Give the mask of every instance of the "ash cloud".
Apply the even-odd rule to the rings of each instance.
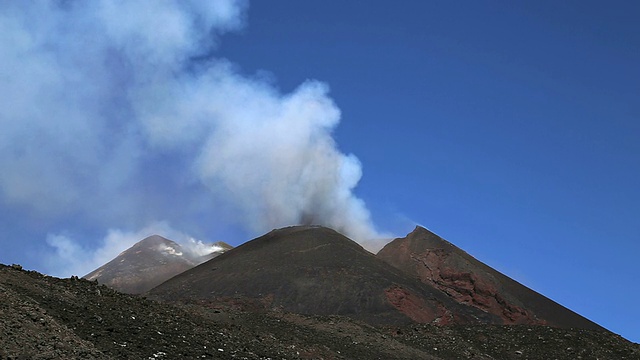
[[[341,153],[331,134],[340,121],[340,111],[329,96],[327,84],[310,80],[284,95],[266,81],[241,75],[231,61],[215,56],[217,44],[224,33],[242,28],[248,7],[247,1],[131,1],[25,1],[0,3],[0,129],[0,212],[9,212],[18,207],[34,216],[24,222],[46,219],[59,233],[74,232],[82,238],[80,227],[98,229],[139,229],[162,219],[183,229],[207,218],[218,224],[234,223],[255,234],[288,225],[310,222],[334,228],[374,249],[378,246],[369,240],[379,238],[364,202],[352,193],[362,175],[361,165],[354,155]],[[48,241],[60,254],[78,253],[82,240],[72,241],[66,236],[51,234]],[[94,253],[98,253],[109,237],[93,242]]]

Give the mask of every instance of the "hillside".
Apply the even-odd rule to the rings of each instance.
[[[377,257],[403,271],[409,275],[448,294],[450,298],[461,304],[469,305],[501,318],[501,323],[507,325],[518,324],[541,325],[551,325],[557,327],[604,330],[602,327],[510,278],[481,262],[454,245],[422,227],[418,227],[404,238],[395,239],[378,252]]]
[[[289,312],[307,315],[344,315],[373,324],[400,325],[414,322],[446,324],[501,323],[497,317],[473,307],[456,302],[443,292],[431,286],[420,282],[377,258],[353,241],[331,229],[313,226],[299,226],[275,230],[176,276],[147,293],[150,298],[167,301],[190,301],[197,300],[205,302],[235,301],[248,299],[258,303],[266,309],[278,309]]]
[[[195,253],[175,242],[158,235],[152,235],[140,241],[121,253],[117,257],[83,277],[89,280],[95,280],[121,292],[132,294],[141,294],[164,282],[172,277],[196,266],[201,263],[219,255],[233,247],[222,242],[209,244],[207,254]]]
[[[200,306],[178,306],[150,301],[140,297],[119,293],[95,282],[76,278],[60,279],[21,269],[17,266],[0,266],[0,359],[270,359],[555,359],[640,359],[640,346],[611,333],[593,330],[561,329],[542,326],[510,326],[480,325],[452,326],[414,325],[387,327],[375,327],[341,316],[304,316],[278,311],[243,311],[221,305],[214,309]]]

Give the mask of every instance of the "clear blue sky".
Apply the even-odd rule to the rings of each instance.
[[[253,1],[219,27],[216,47],[191,51],[189,74],[198,80],[199,68],[229,60],[234,76],[285,99],[308,80],[319,80],[330,88],[327,95],[341,112],[339,123],[327,127],[340,154],[354,154],[361,163],[362,177],[351,195],[364,201],[378,231],[403,236],[419,223],[509,276],[632,341],[640,342],[640,308],[637,304],[640,269],[640,97],[640,4],[630,1],[445,2],[441,1],[366,2],[280,1]],[[92,193],[79,185],[46,203],[32,200],[45,185],[36,183],[22,196],[10,196],[18,175],[16,155],[0,157],[2,167],[16,174],[0,183],[0,221],[3,263],[19,262],[38,270],[56,269],[47,253],[52,246],[67,254],[90,253],[118,234],[133,237],[150,221],[166,221],[172,233],[188,234],[203,240],[225,240],[236,245],[260,232],[218,209],[231,202],[243,214],[253,214],[242,199],[217,196],[222,182],[226,192],[237,192],[237,177],[217,174],[217,167],[200,169],[197,177],[181,176],[194,166],[182,157],[194,146],[200,160],[207,142],[185,141],[173,148],[156,145],[163,140],[156,127],[148,140],[131,150],[123,144],[123,153],[136,155],[137,162],[114,161],[114,173],[132,172],[131,180],[145,178],[144,188],[111,179],[107,185],[84,172],[62,180],[52,176],[52,184],[89,181],[109,196],[93,197],[91,207],[76,207],[73,199]],[[86,114],[110,114],[104,124],[122,129],[135,118],[154,111],[120,97],[118,89],[129,89],[127,67],[138,70],[134,65],[118,65],[119,82],[96,80],[86,93],[107,98],[105,110],[88,104]],[[91,53],[102,64],[133,56],[112,30],[102,50]],[[0,123],[37,145],[38,135],[11,124],[16,112],[0,112]],[[26,74],[0,89],[4,93],[22,91]],[[74,157],[60,163],[75,170],[95,160]],[[51,146],[56,154],[85,148],[86,144]],[[114,202],[129,210],[124,215],[95,209],[115,207]],[[57,32],[74,31],[90,26],[80,20]],[[17,154],[19,147],[0,135],[0,144]],[[3,65],[26,66],[5,54]],[[8,35],[21,26],[4,25],[1,31]],[[96,152],[98,158],[117,156],[104,149]],[[149,95],[145,86],[130,87],[152,99]],[[172,203],[172,199],[197,204],[189,207]],[[190,107],[202,104],[188,97]],[[212,216],[210,197],[218,210]],[[257,179],[249,185],[274,181]],[[148,191],[166,196],[143,196]],[[11,14],[24,11],[13,5]],[[72,98],[72,104],[90,101]]]

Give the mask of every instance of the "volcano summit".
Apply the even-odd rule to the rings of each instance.
[[[297,226],[275,230],[182,273],[151,290],[148,294],[151,298],[167,301],[199,301],[211,303],[242,299],[259,303],[266,308],[307,315],[342,315],[374,324],[395,325],[413,323],[425,323],[442,325],[457,324],[502,324],[552,325],[558,327],[603,330],[600,326],[518,283],[475,259],[460,249],[420,226],[406,237],[393,240],[377,256],[365,251],[361,246],[334,230],[316,226]]]
[[[395,239],[375,256],[335,230],[314,226],[296,226],[272,231],[196,266],[184,257],[184,247],[159,236],[146,238],[89,275],[99,281],[75,278],[59,279],[23,270],[17,265],[0,267],[0,359],[58,359],[183,358],[258,359],[273,358],[296,359],[471,359],[478,360],[501,359],[640,359],[640,347],[614,334],[483,264],[448,242],[420,227],[404,238]],[[129,295],[107,288],[125,285],[136,291],[183,268],[189,268],[140,296]]]
[[[479,261],[461,249],[424,228],[418,227],[404,238],[395,239],[377,253],[378,258],[402,270],[412,277],[418,278],[422,282],[438,289],[445,293],[456,302],[477,308],[485,312],[498,316],[505,325],[521,324],[538,325],[549,325],[568,328],[580,328],[602,330],[600,326],[521,284]]]
[[[174,276],[223,253],[233,247],[225,243],[219,242],[209,245],[204,253],[197,253],[186,247],[158,235],[152,235],[140,241],[130,248],[124,251],[111,261],[88,274],[83,277],[89,280],[95,280],[114,289],[125,293],[134,294],[144,293]]]

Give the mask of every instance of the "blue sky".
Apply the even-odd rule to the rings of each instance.
[[[638,295],[640,240],[640,161],[640,35],[636,26],[640,5],[630,2],[550,1],[528,2],[368,2],[366,8],[356,2],[285,1],[241,2],[225,1],[216,9],[175,5],[121,9],[102,4],[70,7],[3,5],[0,40],[10,50],[0,56],[3,100],[0,121],[7,135],[1,136],[0,227],[3,231],[0,261],[61,275],[85,270],[154,231],[179,240],[226,241],[236,245],[269,229],[311,216],[312,221],[343,228],[353,237],[404,235],[420,223],[483,261],[537,291],[633,341],[640,342]],[[91,258],[90,262],[63,266],[78,257]],[[25,25],[33,15],[43,20],[40,25]],[[142,9],[151,16],[126,16]]]

